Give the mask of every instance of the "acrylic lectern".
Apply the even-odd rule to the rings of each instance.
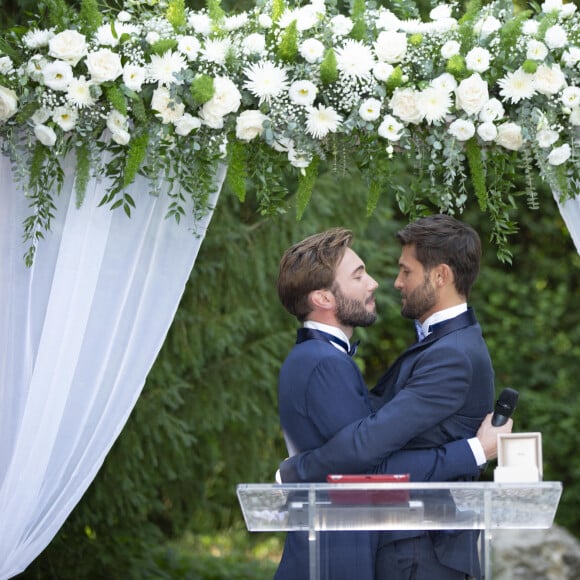
[[[544,529],[552,526],[562,492],[562,482],[506,483],[484,482],[444,482],[440,483],[362,483],[350,484],[338,483],[276,484],[238,484],[237,494],[248,531],[254,532],[308,531],[310,580],[318,580],[320,575],[319,533],[324,531],[371,530],[435,530],[468,529],[481,530],[481,564],[485,580],[492,579],[491,554],[493,531],[500,529]]]

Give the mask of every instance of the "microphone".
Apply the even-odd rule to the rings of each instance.
[[[500,394],[496,402],[494,411],[491,422],[493,426],[501,426],[505,424],[515,410],[518,398],[518,391],[511,388],[504,388]]]

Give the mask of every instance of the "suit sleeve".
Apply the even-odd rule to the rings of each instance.
[[[471,365],[467,357],[454,345],[443,345],[439,348],[429,348],[422,355],[416,366],[417,370],[399,393],[389,402],[376,412],[343,428],[323,446],[294,456],[281,467],[282,481],[321,481],[330,473],[364,473],[382,464],[385,459],[403,448],[414,437],[423,433],[458,411],[461,407],[469,390],[471,378]],[[438,461],[432,460],[431,464],[436,466]]]
[[[461,478],[475,478],[480,475],[480,471],[467,440],[463,439],[436,448],[425,450],[402,450],[391,454],[378,465],[366,471],[370,473],[387,473],[394,474],[409,473],[412,482],[451,481]],[[311,481],[326,481],[327,467],[319,463],[315,463],[309,467],[308,479],[302,468],[302,462],[291,461],[294,458],[281,462],[280,467],[281,480],[285,483],[297,483]],[[347,469],[340,473],[357,473],[361,472],[354,469]]]

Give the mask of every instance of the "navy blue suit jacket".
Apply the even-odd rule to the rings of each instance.
[[[365,425],[371,409],[368,391],[357,365],[346,355],[327,342],[320,340],[308,340],[295,346],[282,366],[279,383],[279,408],[281,424],[289,449],[301,454],[281,464],[282,481],[325,481],[327,473],[380,472],[410,473],[413,481],[450,480],[462,477],[475,477],[480,473],[466,440],[457,440],[435,449],[414,449],[398,451],[412,440],[393,433],[393,445],[381,446],[372,458],[359,455],[360,446],[357,442],[350,448],[361,425]],[[338,533],[327,532],[321,564],[333,580],[374,577],[374,552],[378,534],[366,532]],[[307,577],[308,551],[306,533],[288,533],[283,557],[276,576],[277,580]],[[350,443],[343,442],[345,432],[350,433]],[[305,454],[300,452],[317,448],[321,450]],[[384,389],[377,397],[387,396]],[[324,451],[329,445],[331,449],[330,455]],[[335,445],[337,432],[339,445]]]

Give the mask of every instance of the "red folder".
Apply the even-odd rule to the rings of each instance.
[[[409,501],[409,490],[404,490],[384,489],[366,490],[354,489],[352,490],[340,489],[328,491],[330,498],[334,503],[345,504],[390,504],[405,503]],[[327,476],[327,483],[353,484],[351,483],[402,483],[410,481],[410,474],[331,474]]]

